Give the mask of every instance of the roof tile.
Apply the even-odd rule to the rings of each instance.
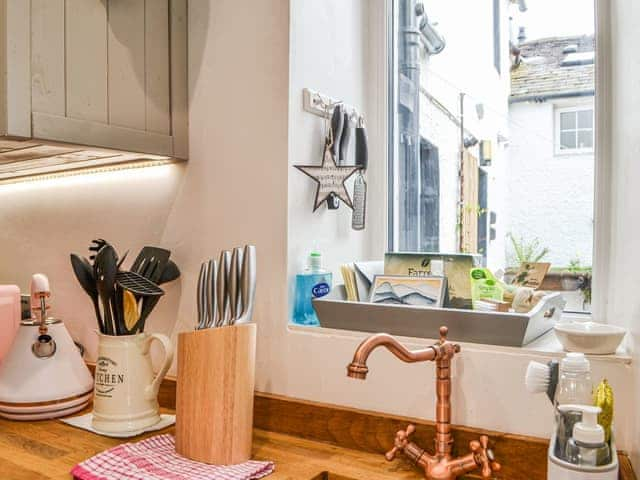
[[[586,52],[594,50],[595,43],[593,35],[586,35],[582,36],[558,37],[541,39],[525,42],[519,46],[522,58],[522,62],[511,71],[511,101],[524,97],[579,92],[588,92],[594,90],[594,64],[585,65],[565,66],[560,65],[566,54],[562,51],[569,45],[577,45],[577,52]]]

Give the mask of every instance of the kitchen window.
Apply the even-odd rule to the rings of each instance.
[[[556,131],[557,153],[561,154],[578,153],[587,153],[593,151],[594,141],[594,112],[592,108],[577,108],[574,107],[557,109],[556,122]]]
[[[493,34],[494,38],[493,43],[493,56],[494,66],[499,75],[501,73],[501,46],[502,48],[501,39],[501,33],[500,24],[501,18],[500,13],[501,9],[500,4],[501,0],[493,0],[493,17],[492,21],[493,25]]]
[[[549,264],[541,290],[562,292],[567,302],[565,311],[590,314],[594,231],[595,137],[595,65],[589,62],[568,67],[562,63],[569,52],[595,52],[595,8],[592,0],[572,0],[566,4],[578,15],[565,15],[556,9],[557,2],[542,0],[535,2],[462,0],[455,2],[393,0],[390,73],[391,90],[389,167],[388,250],[472,254],[484,266],[509,283],[525,263]],[[500,25],[510,25],[511,35],[500,34]],[[499,78],[494,74],[499,65],[507,66]],[[424,139],[437,148],[437,158],[431,148],[425,148]],[[558,163],[558,154],[573,154]]]

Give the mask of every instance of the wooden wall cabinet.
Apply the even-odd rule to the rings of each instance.
[[[187,0],[0,0],[3,11],[5,33],[3,50],[6,75],[3,127],[5,135],[32,138],[152,154],[184,159],[188,157]]]

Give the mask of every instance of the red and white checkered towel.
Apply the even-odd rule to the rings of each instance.
[[[264,477],[275,471],[273,462],[249,461],[242,464],[227,466],[220,466],[210,465],[193,461],[179,455],[175,451],[175,445],[173,436],[169,434],[163,434],[135,443],[123,444],[105,451],[75,466],[71,472],[74,478],[81,480],[256,480]]]

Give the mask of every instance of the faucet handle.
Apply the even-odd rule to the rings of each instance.
[[[482,474],[483,478],[490,478],[493,472],[499,471],[501,467],[499,463],[495,461],[495,457],[493,451],[488,448],[489,438],[487,435],[481,435],[479,441],[470,441],[470,448],[473,453],[477,464],[482,467]]]
[[[397,432],[394,442],[394,447],[384,455],[387,461],[392,461],[396,456],[399,451],[403,451],[409,443],[409,436],[415,432],[415,427],[413,424],[409,424],[405,430],[401,430]]]

